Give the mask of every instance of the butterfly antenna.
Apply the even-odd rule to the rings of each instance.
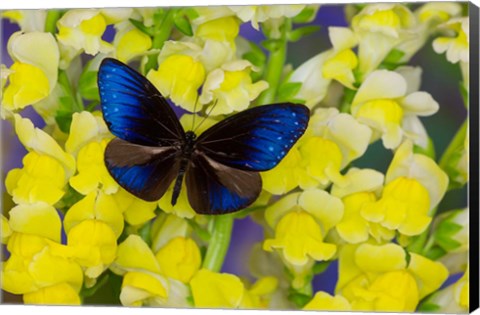
[[[196,114],[196,110],[197,104],[199,97],[198,93],[196,99],[196,100],[194,104],[193,115],[192,125],[191,130],[194,130],[195,122]]]
[[[216,99],[214,104],[213,105],[210,109],[209,111],[203,119],[195,129],[194,131],[193,129],[194,133],[196,129],[200,127],[204,121],[208,118],[217,104],[218,103],[218,99]]]

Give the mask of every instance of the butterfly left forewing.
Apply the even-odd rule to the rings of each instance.
[[[192,156],[186,175],[186,183],[188,199],[190,204],[195,211],[200,214],[224,214],[234,212],[247,207],[256,200],[261,191],[261,178],[258,173],[245,171],[229,167],[213,160],[203,154],[199,153]]]

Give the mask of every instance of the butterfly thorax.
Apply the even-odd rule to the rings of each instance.
[[[189,159],[193,151],[195,143],[197,137],[195,133],[192,131],[187,131],[185,134],[185,141],[184,145],[182,149],[183,157]]]

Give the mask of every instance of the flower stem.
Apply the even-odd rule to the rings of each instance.
[[[457,151],[459,147],[463,147],[464,142],[467,132],[468,122],[467,118],[459,129],[454,137],[443,154],[439,162],[439,166],[444,170],[448,168],[448,164],[453,154]]]
[[[224,259],[228,250],[230,242],[234,219],[234,216],[230,214],[224,215],[218,215],[213,217],[213,231],[212,235],[205,257],[203,264],[203,267],[212,271],[216,272],[220,271],[224,261]]]
[[[263,79],[267,81],[270,87],[262,93],[257,100],[257,104],[261,105],[274,103],[286,59],[287,47],[288,42],[287,35],[291,28],[291,19],[286,18],[284,23],[282,27],[282,34],[280,39],[276,40],[276,44],[274,48],[271,49]]]
[[[168,40],[172,31],[174,24],[174,19],[175,9],[168,9],[164,15],[162,21],[155,21],[156,25],[155,25],[153,38],[152,43],[152,49],[160,49],[164,46],[164,42]],[[145,65],[144,72],[146,75],[152,69],[157,68],[157,62],[158,54],[153,54],[148,57],[148,61]]]
[[[61,17],[62,13],[60,10],[48,10],[45,22],[45,32],[49,32],[53,34],[55,34],[56,30],[56,24],[60,17]]]

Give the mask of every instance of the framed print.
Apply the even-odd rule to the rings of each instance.
[[[1,11],[2,49],[0,70],[2,147],[1,287],[3,304],[60,305],[130,307],[246,309],[371,312],[465,313],[478,308],[478,8],[467,2],[404,2],[396,3],[307,4],[26,9]]]

